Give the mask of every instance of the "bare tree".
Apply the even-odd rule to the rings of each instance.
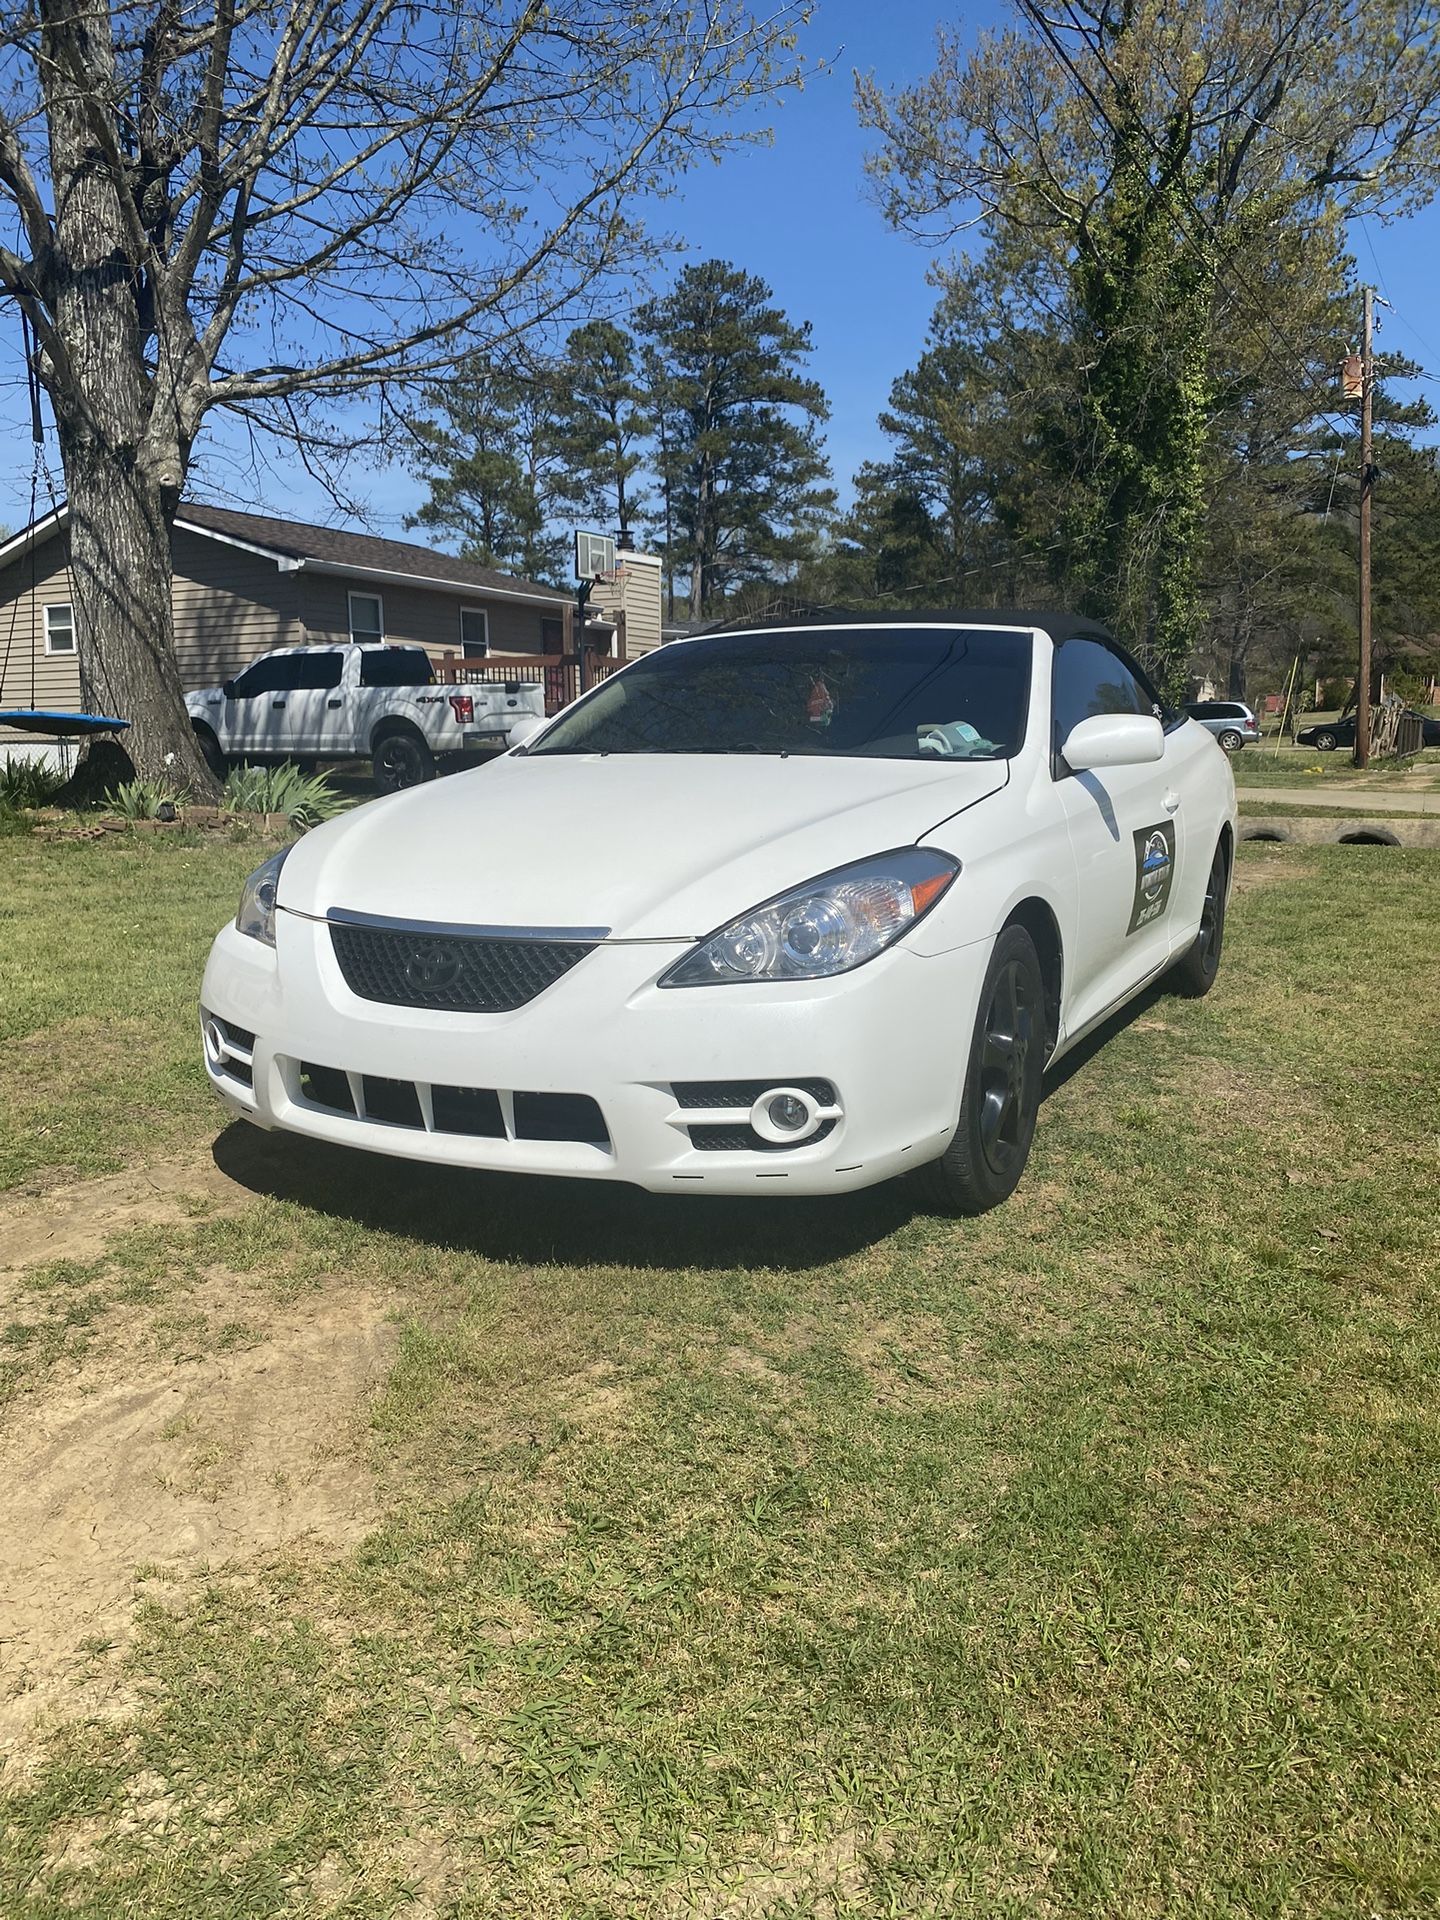
[[[645,257],[648,241],[625,207],[635,193],[663,191],[690,162],[742,136],[723,125],[730,109],[793,80],[806,0],[776,0],[768,13],[725,0],[191,0],[35,0],[0,9],[0,191],[19,216],[20,246],[0,248],[0,287],[16,299],[36,330],[37,370],[52,403],[65,474],[84,697],[132,720],[126,746],[141,773],[178,772],[200,791],[210,780],[186,727],[172,642],[169,531],[202,422],[217,407],[285,433],[327,404],[435,379],[460,353],[593,312],[608,279]]]

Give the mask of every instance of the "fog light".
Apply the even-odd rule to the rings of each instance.
[[[226,1055],[226,1048],[218,1025],[214,1018],[210,1017],[204,1022],[203,1035],[206,1053],[211,1065],[217,1069],[221,1067]]]
[[[810,1118],[806,1103],[794,1094],[782,1093],[771,1099],[767,1108],[768,1116],[776,1127],[787,1132],[798,1131],[805,1127]]]
[[[802,1088],[782,1085],[769,1087],[758,1096],[750,1111],[750,1124],[762,1140],[772,1145],[794,1146],[807,1139],[817,1131],[821,1123],[821,1114],[816,1100]]]

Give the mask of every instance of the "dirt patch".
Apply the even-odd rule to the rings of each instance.
[[[259,1340],[244,1349],[174,1362],[135,1359],[100,1382],[89,1372],[25,1404],[23,1422],[0,1440],[0,1537],[6,1541],[6,1573],[0,1592],[0,1755],[14,1748],[50,1711],[105,1710],[107,1689],[86,1685],[99,1651],[128,1637],[139,1569],[176,1594],[190,1573],[308,1540],[332,1546],[360,1538],[379,1518],[372,1478],[359,1456],[364,1403],[393,1356],[397,1333],[383,1297],[349,1293],[275,1315]]]
[[[942,1400],[952,1403],[977,1398],[990,1384],[979,1379],[953,1356],[949,1335],[939,1321],[929,1314],[875,1321],[856,1334],[848,1344],[849,1355],[871,1384],[876,1406],[893,1409],[914,1409]]]
[[[100,1256],[117,1233],[136,1226],[185,1224],[204,1213],[250,1205],[255,1196],[219,1170],[209,1153],[191,1152],[151,1166],[15,1199],[0,1207],[0,1297],[6,1293],[6,1279],[56,1259],[91,1260]]]
[[[1298,858],[1290,847],[1255,841],[1244,842],[1244,856],[1236,861],[1232,891],[1237,897],[1282,881],[1298,881],[1311,877],[1315,863]]]

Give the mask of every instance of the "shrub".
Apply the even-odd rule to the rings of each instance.
[[[181,802],[183,795],[161,781],[137,778],[109,790],[104,801],[105,809],[127,820],[172,819]]]
[[[51,800],[64,783],[64,775],[46,762],[38,759],[10,759],[0,767],[0,806],[15,810],[44,806]]]
[[[303,830],[335,816],[346,807],[345,799],[324,775],[305,775],[291,763],[264,766],[244,765],[231,769],[224,782],[222,805],[229,811],[284,815],[293,826]]]

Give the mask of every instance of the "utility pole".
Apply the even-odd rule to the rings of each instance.
[[[1373,353],[1374,321],[1374,289],[1366,285],[1363,291],[1364,312],[1363,327],[1360,446],[1359,560],[1359,661],[1358,665],[1356,725],[1353,762],[1357,768],[1367,767],[1370,753],[1370,701],[1372,661],[1371,628],[1371,517],[1373,477],[1372,444],[1374,368]]]

